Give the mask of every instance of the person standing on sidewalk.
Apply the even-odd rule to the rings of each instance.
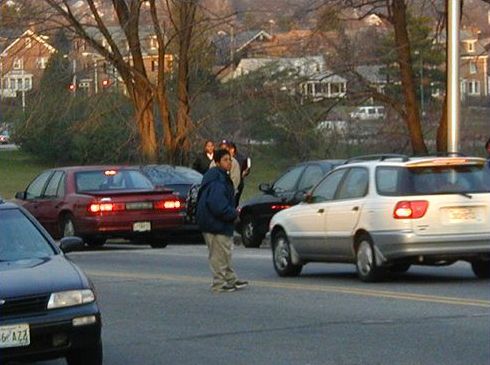
[[[209,251],[208,259],[213,278],[211,288],[212,292],[232,292],[247,286],[248,282],[238,279],[232,267],[232,255],[234,223],[239,217],[235,207],[235,191],[229,175],[232,164],[232,158],[229,151],[220,148],[214,155],[215,167],[210,168],[205,174],[202,181],[197,202],[196,220],[201,230]]]

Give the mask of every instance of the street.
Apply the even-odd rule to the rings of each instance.
[[[412,267],[407,274],[395,276],[382,283],[364,284],[357,279],[354,265],[324,264],[307,264],[301,276],[289,279],[279,278],[273,270],[270,248],[245,249],[241,246],[236,247],[234,253],[235,268],[240,278],[250,280],[250,287],[233,293],[214,294],[209,291],[210,275],[207,263],[207,248],[203,245],[173,245],[157,250],[141,246],[112,244],[97,250],[68,254],[95,282],[103,318],[104,365],[138,364],[308,364],[312,365],[339,364],[351,365],[360,364],[490,364],[490,282],[476,279],[467,263],[460,263],[447,267]],[[62,360],[37,363],[46,365],[65,364]]]

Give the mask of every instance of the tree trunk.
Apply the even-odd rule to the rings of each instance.
[[[135,108],[135,114],[140,140],[140,154],[145,162],[150,163],[158,163],[158,146],[156,136],[153,109],[152,111],[153,99],[151,93],[147,91],[143,91],[137,92],[136,90],[133,97]]]
[[[419,106],[415,90],[415,86],[413,76],[410,48],[410,43],[407,29],[406,8],[405,0],[393,0],[392,5],[393,22],[395,33],[395,43],[397,47],[398,61],[400,67],[401,81],[404,97],[406,112],[406,122],[408,127],[412,148],[414,154],[427,154],[427,148],[424,141],[421,125]]]

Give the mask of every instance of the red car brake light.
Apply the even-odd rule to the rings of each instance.
[[[180,200],[176,199],[174,200],[164,200],[158,201],[154,203],[154,209],[159,210],[177,210],[181,208],[182,204]]]
[[[273,210],[281,210],[286,209],[290,207],[290,205],[282,204],[278,204],[276,205],[272,205],[271,208]]]
[[[123,203],[100,202],[99,202],[95,202],[97,203],[91,203],[88,207],[88,211],[95,214],[104,212],[108,212],[121,211],[125,210],[125,204]]]
[[[427,210],[428,206],[428,201],[424,201],[420,200],[421,201],[401,201],[397,203],[394,209],[393,216],[396,219],[415,219],[420,218],[424,216]]]

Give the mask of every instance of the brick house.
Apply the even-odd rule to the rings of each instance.
[[[16,97],[18,93],[38,89],[41,78],[50,56],[57,50],[48,43],[45,37],[39,35],[30,30],[27,30],[11,42],[0,54],[0,97]]]
[[[73,42],[73,48],[71,56],[74,76],[74,81],[78,90],[91,94],[99,92],[101,89],[114,87],[119,88],[123,88],[123,83],[116,69],[105,59],[88,45],[86,41],[82,39],[75,39]],[[146,71],[149,78],[152,82],[156,82],[159,70],[158,59],[158,43],[151,27],[142,27],[139,32],[141,43],[143,59]],[[126,60],[130,59],[129,47],[126,39],[120,27],[115,26],[108,29],[115,42]],[[165,72],[171,74],[173,70],[174,55],[170,54],[166,54],[163,68]],[[95,29],[88,29],[89,35],[101,43],[104,47],[109,47],[101,33]]]
[[[469,31],[463,30],[460,34],[460,68],[461,90],[461,98],[474,97],[484,97],[488,96],[488,54],[484,47],[480,41],[478,36],[479,35]]]

